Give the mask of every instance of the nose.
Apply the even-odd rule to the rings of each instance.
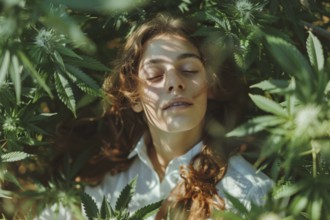
[[[185,89],[184,80],[183,80],[181,75],[175,70],[171,71],[168,71],[167,75],[166,73],[167,78],[167,82],[166,84],[167,90],[170,94],[172,92],[183,91]]]

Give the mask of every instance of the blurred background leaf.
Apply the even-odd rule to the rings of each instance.
[[[207,0],[163,0],[159,1],[145,0],[98,0],[94,1],[82,0],[65,1],[61,0],[44,1],[40,0],[0,0],[0,198],[0,211],[6,219],[24,219],[37,214],[48,204],[60,204],[69,207],[77,217],[81,216],[80,203],[80,193],[84,185],[79,174],[90,153],[79,149],[79,153],[59,152],[55,147],[55,139],[59,126],[68,121],[85,118],[88,111],[88,120],[98,118],[102,111],[102,94],[100,86],[106,73],[111,71],[111,65],[121,45],[139,23],[148,20],[159,12],[166,12],[196,20],[199,29],[194,35],[207,36],[204,47],[211,56],[207,58],[215,68],[222,68],[222,64],[234,64],[230,74],[237,74],[246,85],[250,86],[251,104],[246,110],[246,122],[229,132],[226,136],[253,138],[257,147],[242,152],[256,167],[272,177],[276,184],[263,209],[252,205],[251,211],[242,215],[227,212],[214,214],[230,219],[330,219],[328,208],[330,204],[329,180],[330,170],[330,55],[330,5],[329,1],[295,0],[289,1],[273,0],[263,1],[247,0],[225,1]],[[93,132],[99,132],[103,125],[98,122]],[[217,126],[213,132],[224,132],[222,127]],[[59,169],[54,169],[54,163],[60,163]]]

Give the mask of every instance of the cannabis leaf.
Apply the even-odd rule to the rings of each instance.
[[[71,88],[67,79],[61,74],[57,72],[56,72],[54,76],[56,89],[59,97],[63,102],[73,113],[76,117],[76,104],[72,89]]]
[[[117,201],[115,209],[118,210],[122,210],[128,207],[128,205],[132,197],[135,190],[136,185],[137,181],[137,176],[133,178],[129,184],[125,186],[125,187],[122,191]]]
[[[279,104],[272,100],[262,96],[258,95],[253,95],[251,94],[249,95],[253,102],[261,109],[267,112],[274,114],[278,116],[287,117],[287,113],[286,112]]]
[[[110,205],[107,201],[105,197],[104,196],[102,203],[100,211],[100,215],[102,219],[103,218],[105,219],[110,217],[110,218],[114,216],[114,214],[115,216],[114,211]]]
[[[312,65],[316,70],[321,71],[324,67],[324,59],[323,50],[320,41],[314,36],[312,32],[309,32],[309,35],[307,39],[306,45],[309,58],[310,61]]]
[[[68,75],[77,86],[83,91],[91,95],[101,96],[100,88],[96,82],[90,77],[88,75],[78,68],[71,65],[66,65],[65,67]]]
[[[26,159],[27,158],[33,156],[33,155],[20,151],[14,151],[12,152],[11,152],[1,155],[1,161],[4,162],[14,162]]]
[[[137,176],[131,180],[124,188],[121,192],[119,197],[117,201],[115,210],[113,210],[110,204],[109,204],[104,196],[100,210],[98,210],[96,205],[93,199],[86,193],[82,193],[81,200],[83,204],[84,209],[87,216],[90,220],[94,218],[101,220],[107,220],[111,219],[116,220],[141,220],[146,218],[155,214],[162,203],[162,200],[145,206],[139,209],[131,215],[128,208],[128,205],[132,198],[133,193],[134,194],[137,181]]]
[[[81,199],[84,210],[89,220],[94,220],[92,219],[98,217],[98,209],[96,204],[92,197],[88,194],[84,192],[81,195]]]
[[[150,216],[151,216],[157,212],[163,201],[160,201],[153,203],[139,209],[130,217],[129,218],[128,220],[137,220],[144,219]]]

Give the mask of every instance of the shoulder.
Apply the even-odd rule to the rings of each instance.
[[[240,155],[235,155],[230,158],[226,174],[220,182],[218,187],[220,194],[225,192],[228,193],[236,198],[244,205],[248,208],[251,206],[251,203],[258,205],[264,204],[266,195],[271,189],[274,184],[272,180],[266,175],[262,172],[257,170],[247,161]]]
[[[141,173],[141,163],[140,161],[136,159],[133,163],[128,170],[121,172],[118,173],[113,175],[109,173],[107,173],[100,184],[95,186],[85,186],[84,191],[91,196],[99,207],[100,207],[104,197],[109,201],[112,206],[115,205],[116,202],[121,192],[124,188],[137,174]]]

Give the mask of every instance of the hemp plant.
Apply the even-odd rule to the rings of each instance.
[[[330,174],[329,170],[330,150],[330,60],[324,57],[322,46],[316,36],[309,32],[306,47],[308,59],[300,53],[297,48],[285,40],[277,37],[265,36],[265,44],[268,51],[289,78],[288,80],[282,79],[271,79],[263,81],[251,86],[251,89],[260,89],[264,95],[256,94],[250,94],[250,98],[258,108],[267,114],[254,117],[239,127],[228,133],[227,136],[243,136],[263,133],[268,136],[262,147],[256,166],[263,164],[269,167],[272,177],[277,183],[269,202],[264,210],[254,211],[258,208],[249,212],[243,210],[243,215],[249,220],[252,216],[256,217],[256,213],[263,215],[275,212],[278,219],[285,217],[296,219],[326,219],[330,217],[328,209],[330,205],[329,194]],[[243,219],[237,216],[229,219]],[[269,158],[266,162],[264,158]]]
[[[89,220],[141,220],[146,218],[156,213],[162,202],[161,201],[147,205],[139,209],[131,214],[128,209],[129,204],[135,191],[137,179],[135,176],[132,181],[125,186],[120,195],[117,201],[114,210],[111,206],[107,201],[105,197],[103,197],[102,205],[99,210],[93,199],[85,192],[81,194],[81,198],[84,210]]]

